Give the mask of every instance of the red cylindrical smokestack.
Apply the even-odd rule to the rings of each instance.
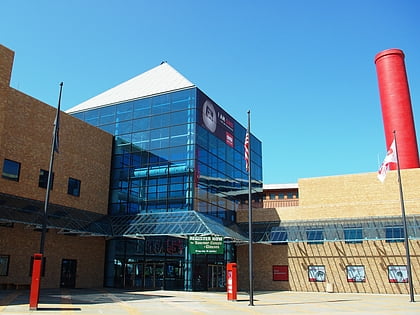
[[[393,140],[393,131],[396,130],[399,164],[401,169],[416,168],[420,168],[418,149],[408,84],[404,60],[404,54],[402,50],[398,49],[389,49],[378,53],[375,57],[375,61],[378,79],[381,104],[384,126],[386,142],[386,150],[388,150]]]

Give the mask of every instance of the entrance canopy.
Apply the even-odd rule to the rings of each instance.
[[[47,214],[47,228],[58,229],[59,233],[84,235],[89,236],[109,236],[111,233],[111,228],[106,215],[78,209],[53,204],[49,204]],[[34,226],[34,228],[42,228],[44,213],[44,202],[36,200],[0,193],[0,222],[5,223],[19,223]]]
[[[164,213],[154,213],[111,216],[49,203],[47,214],[47,228],[58,229],[60,233],[90,236],[143,238],[149,236],[166,236],[187,237],[191,235],[217,235],[236,242],[248,240],[239,232],[235,231],[233,227],[227,227],[216,219],[195,211],[187,211]],[[41,201],[0,193],[0,223],[20,223],[38,228],[42,227],[44,212],[44,203]]]
[[[196,211],[183,211],[179,212],[138,214],[122,216],[110,216],[114,236],[141,238],[148,236],[161,236],[168,235],[180,237],[186,237],[192,235],[215,235],[222,236],[233,241],[247,241],[246,237],[212,218]]]

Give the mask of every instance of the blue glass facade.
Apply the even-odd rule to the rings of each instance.
[[[72,114],[82,120],[113,134],[114,140],[109,205],[109,215],[155,214],[179,211],[198,211],[217,219],[221,224],[229,225],[235,222],[235,213],[241,203],[248,199],[248,175],[245,169],[244,152],[244,142],[246,129],[197,88],[192,88],[96,108]],[[207,266],[224,265],[227,259],[231,260],[234,254],[232,245],[227,247],[225,255],[216,255],[208,261],[209,257],[192,257],[186,252],[186,240],[180,240],[180,249],[175,253],[162,249],[162,255],[149,255],[143,249],[141,257],[129,248],[148,248],[147,244],[157,240],[149,237],[144,240],[114,240],[109,242],[108,249],[107,284],[114,286],[127,286],[126,275],[120,270],[126,270],[128,264],[142,264],[133,268],[141,273],[142,284],[136,287],[145,287],[146,283],[145,268],[151,267],[150,261],[146,267],[146,261],[153,260],[153,268],[163,268],[163,287],[183,289],[203,289],[202,285],[193,285],[200,260]],[[252,135],[251,140],[252,177],[254,189],[262,188],[262,150],[260,141]],[[177,286],[164,281],[166,276],[177,266]],[[159,239],[162,245],[174,241],[169,236],[163,240],[161,235]],[[218,267],[211,268],[220,271]]]

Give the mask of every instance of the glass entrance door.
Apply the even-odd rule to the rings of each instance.
[[[61,271],[61,276],[60,287],[65,288],[75,288],[76,278],[76,276],[77,260],[71,259],[64,259],[62,260]]]
[[[127,288],[143,288],[143,264],[141,263],[129,263],[127,264],[126,265],[126,270],[125,283],[124,287]]]
[[[164,286],[164,264],[162,263],[146,263],[144,267],[144,288],[147,289],[151,290],[158,289],[162,289]]]
[[[225,288],[226,282],[226,275],[225,266],[223,265],[208,265],[208,289],[211,290],[222,290]]]

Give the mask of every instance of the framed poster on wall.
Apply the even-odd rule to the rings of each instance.
[[[397,266],[391,265],[393,266],[388,266],[388,278],[390,283],[408,283],[408,278],[407,269],[405,265],[401,265]]]
[[[273,277],[273,281],[288,281],[288,266],[286,265],[273,265],[272,268]]]
[[[310,266],[308,266],[308,277],[310,282],[325,282],[326,275],[325,272],[325,266],[321,265],[314,266],[312,265]]]
[[[364,266],[346,266],[347,276],[347,282],[365,282],[366,280],[365,274],[365,270]]]

